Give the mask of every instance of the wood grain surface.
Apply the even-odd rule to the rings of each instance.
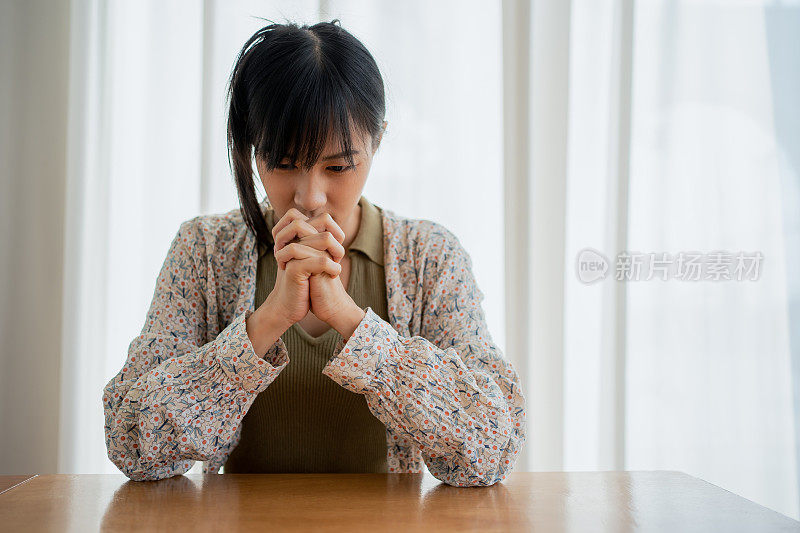
[[[676,471],[635,471],[631,472],[558,472],[512,473],[507,480],[489,487],[458,488],[443,484],[428,474],[258,474],[184,475],[158,481],[134,482],[121,475],[39,475],[0,495],[0,531],[258,531],[263,530],[396,531],[586,531],[590,532],[661,531],[672,532],[799,531],[800,523],[700,479]]]

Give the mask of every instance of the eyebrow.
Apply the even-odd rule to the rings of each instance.
[[[350,151],[345,151],[335,154],[328,155],[321,158],[323,161],[343,157],[345,157],[349,155],[355,155],[359,154],[359,150],[348,150]]]

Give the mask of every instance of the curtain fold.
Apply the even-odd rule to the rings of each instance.
[[[794,423],[794,472],[789,473],[800,485],[800,274],[800,192],[800,108],[797,104],[796,94],[800,94],[800,61],[797,56],[800,45],[800,9],[797,5],[785,5],[767,4],[764,11],[765,34],[767,45],[770,91],[776,141],[777,172],[779,176],[781,196],[783,242],[786,255],[786,284],[789,332],[790,368],[789,374],[793,408],[790,415]]]

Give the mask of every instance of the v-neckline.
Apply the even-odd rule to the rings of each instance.
[[[299,321],[291,325],[290,329],[294,328],[297,333],[301,337],[307,342],[314,345],[319,344],[327,339],[331,335],[338,334],[337,330],[331,326],[324,332],[320,335],[316,337],[313,336],[301,327]],[[353,255],[350,250],[347,250],[347,255],[350,259],[350,271],[346,291],[348,295],[353,296],[353,289],[354,267]]]

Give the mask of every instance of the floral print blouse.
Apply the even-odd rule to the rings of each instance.
[[[518,373],[494,343],[487,328],[481,302],[484,297],[473,275],[471,258],[453,233],[434,221],[405,218],[383,207],[384,268],[390,321],[384,321],[369,307],[350,339],[341,339],[322,373],[350,391],[364,395],[369,409],[386,427],[388,471],[394,473],[421,472],[424,464],[435,478],[454,486],[490,485],[507,478],[526,439],[525,403]],[[131,480],[157,480],[186,473],[197,460],[204,462],[203,473],[217,473],[239,441],[242,419],[255,399],[288,364],[290,356],[282,339],[278,339],[261,359],[252,349],[244,320],[253,313],[258,249],[254,233],[248,229],[238,208],[223,214],[201,215],[181,223],[157,278],[154,294],[141,333],[130,342],[125,364],[103,389],[105,442],[110,460]]]

